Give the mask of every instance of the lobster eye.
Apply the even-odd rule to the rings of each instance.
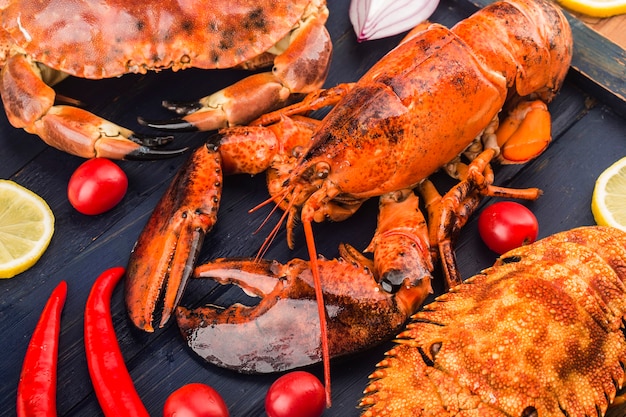
[[[316,164],[315,169],[315,177],[319,178],[320,179],[326,179],[330,172],[330,165],[326,162],[320,162]]]

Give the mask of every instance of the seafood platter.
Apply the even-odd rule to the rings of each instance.
[[[426,24],[380,39],[358,40],[349,17],[351,1],[231,2],[114,2],[99,8],[85,0],[73,4],[81,18],[70,21],[62,14],[70,2],[58,0],[37,3],[15,0],[2,7],[0,92],[5,110],[0,117],[0,178],[17,182],[41,196],[54,212],[54,236],[38,263],[13,278],[0,280],[0,376],[0,416],[29,415],[25,393],[40,394],[20,381],[30,340],[47,300],[62,280],[67,291],[60,319],[53,398],[59,416],[160,415],[171,392],[198,381],[218,391],[232,416],[264,416],[267,390],[278,377],[300,369],[315,375],[325,386],[325,416],[622,416],[626,340],[621,328],[626,310],[626,235],[617,229],[596,226],[590,207],[596,177],[626,153],[624,50],[547,0],[509,0],[485,5],[463,0],[441,0]],[[112,159],[128,176],[128,188],[118,205],[100,215],[81,214],[68,201],[68,181],[80,164],[93,157]],[[479,213],[499,200],[516,200],[537,217],[538,240],[498,256],[479,238]],[[123,406],[101,392],[111,380],[96,368],[105,338],[122,353],[116,358],[131,399]],[[101,276],[111,273],[121,280],[111,287],[108,334],[97,331],[92,298]]]

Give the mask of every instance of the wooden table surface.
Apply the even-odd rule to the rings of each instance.
[[[611,41],[620,46],[621,48],[626,49],[626,14],[624,14],[607,18],[596,18],[578,14],[575,15],[588,26],[601,34]]]
[[[83,345],[83,311],[87,295],[97,275],[110,267],[126,264],[133,244],[173,175],[187,157],[152,162],[118,162],[129,176],[129,190],[123,202],[110,212],[93,218],[76,213],[65,197],[68,178],[82,160],[46,146],[34,136],[13,128],[0,115],[0,177],[11,179],[35,191],[47,201],[56,215],[56,232],[46,253],[32,269],[12,279],[0,281],[0,377],[0,416],[15,416],[15,398],[23,356],[40,313],[50,293],[60,280],[68,281],[68,296],[62,318],[58,371],[58,414],[64,416],[102,416],[89,379]],[[626,120],[569,78],[551,106],[554,141],[541,157],[521,167],[496,167],[497,184],[520,187],[536,186],[544,190],[542,198],[526,205],[538,216],[541,237],[577,226],[594,224],[589,204],[596,177],[610,164],[626,155]],[[134,330],[126,316],[121,285],[112,297],[113,319],[120,346],[137,389],[152,416],[159,416],[168,393],[189,382],[205,382],[220,391],[234,416],[262,416],[265,393],[277,375],[242,375],[205,364],[189,352],[173,323],[151,335]],[[59,92],[82,101],[88,109],[125,126],[145,132],[136,122],[136,116],[159,118],[170,117],[159,105],[162,99],[192,99],[211,92],[243,76],[241,71],[206,72],[190,70],[182,72],[127,76],[105,81],[65,80],[58,88]],[[264,237],[264,233],[253,234],[267,211],[248,215],[247,210],[267,198],[263,177],[227,177],[218,223],[201,252],[202,260],[223,256],[254,256]],[[336,49],[327,85],[354,80],[397,43],[399,37],[357,44],[348,19],[348,0],[331,0],[328,27]],[[355,416],[360,413],[356,407],[367,380],[385,350],[392,346],[388,343],[332,364],[333,407],[324,414],[328,416]],[[328,257],[337,257],[337,244],[343,240],[364,249],[375,227],[376,202],[370,202],[352,218],[339,224],[315,225],[318,251]],[[492,263],[496,256],[479,240],[475,215],[463,230],[456,250],[462,273],[466,278]],[[181,302],[189,306],[227,300],[235,290],[221,290],[209,281],[197,281]],[[433,20],[451,25],[475,10],[463,0],[442,0]],[[282,233],[266,256],[284,261],[294,256],[307,258],[302,233],[297,233],[295,251],[288,251]],[[176,144],[183,146],[200,146],[207,133],[177,135]],[[321,366],[313,366],[307,369],[321,377]],[[439,276],[436,291],[441,292]]]

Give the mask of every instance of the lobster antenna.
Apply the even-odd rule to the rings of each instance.
[[[267,205],[278,200],[278,202],[279,202],[285,199],[288,193],[289,189],[285,189],[284,191],[273,196],[271,196],[267,199],[263,201],[256,206],[250,209],[249,209],[248,213],[250,214]]]
[[[257,261],[263,257],[276,237],[281,226],[284,222],[288,211],[291,210],[293,204],[289,202],[287,209],[281,216],[277,223],[270,232],[259,249],[255,257],[255,261]],[[249,214],[271,202],[275,202],[276,204],[260,225],[252,234],[257,234],[268,222],[272,215],[276,212],[280,205],[286,198],[289,194],[288,190],[286,190],[269,198],[255,207],[249,210]]]
[[[311,219],[303,220],[306,242],[310,260],[310,266],[313,277],[320,324],[322,355],[324,374],[324,382],[326,398],[326,403],[327,409],[331,407],[330,367],[330,358],[328,340],[326,315],[322,289],[317,255],[311,223]]]
[[[284,211],[276,225],[272,229],[264,241],[259,250],[254,260],[257,261],[263,257],[267,251],[277,235],[279,231],[281,226],[288,215],[288,211]],[[291,209],[291,205],[287,209]],[[264,223],[268,220],[266,219]]]
[[[277,210],[282,202],[286,199],[288,193],[286,191],[271,197],[248,211],[248,213],[252,213],[257,210],[272,202],[275,202],[275,206],[273,208],[256,230],[252,233],[254,234],[258,233],[268,222],[271,217]],[[284,220],[282,219],[279,221],[281,222]]]
[[[317,255],[311,223],[310,219],[303,221],[306,244],[310,260],[310,265],[313,277],[320,325],[320,332],[324,378],[324,382],[327,408],[331,408],[330,363],[330,358],[328,340],[327,322]],[[282,224],[291,211],[294,205],[294,201],[292,198],[289,202],[281,217],[277,223],[263,243],[257,254],[255,261],[260,259],[267,251],[270,245],[278,233]],[[275,201],[276,205],[272,211],[266,218],[257,231],[265,224],[282,201],[289,195],[298,194],[294,190],[296,186],[291,186],[281,193],[270,198],[253,208],[248,212],[252,212],[257,209],[266,205],[271,201]]]

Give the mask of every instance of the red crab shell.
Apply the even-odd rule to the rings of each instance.
[[[324,0],[263,1],[235,0],[98,0],[4,0],[1,8],[2,28],[5,32],[0,34],[0,58],[7,53],[12,45],[36,61],[58,70],[78,77],[98,79],[118,76],[126,73],[171,68],[175,70],[190,67],[207,69],[230,68],[254,58],[267,51],[290,32],[307,13],[327,13]]]

